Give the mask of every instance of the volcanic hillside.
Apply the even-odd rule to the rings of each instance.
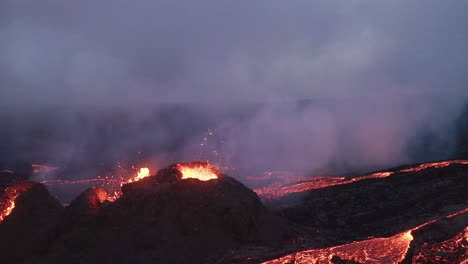
[[[3,263],[251,263],[466,263],[468,255],[468,161],[446,161],[400,167],[357,177],[303,178],[297,182],[277,183],[252,191],[235,179],[221,173],[209,164],[201,162],[173,165],[161,170],[155,175],[132,180],[122,186],[121,194],[114,201],[104,189],[93,187],[86,190],[65,208],[51,196],[42,184],[29,182],[11,172],[1,172],[9,181],[2,182],[0,197],[0,245]]]

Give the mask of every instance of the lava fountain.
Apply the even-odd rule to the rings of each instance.
[[[120,189],[124,184],[137,182],[138,181],[142,179],[150,176],[150,172],[149,168],[145,167],[141,168],[140,168],[136,175],[133,177],[129,179],[124,181],[125,180],[120,181],[119,188],[119,190],[115,190],[113,191],[113,195],[109,195],[108,200],[112,202],[119,198],[121,195],[122,194]]]
[[[150,176],[150,172],[149,168],[145,168],[147,167],[143,168],[140,168],[136,176],[128,180],[127,183],[135,182],[147,177]]]
[[[198,163],[179,164],[177,165],[177,169],[181,172],[182,176],[181,180],[182,179],[185,179],[194,178],[202,181],[206,181],[219,178],[218,177],[219,173],[215,168],[215,167],[208,163],[200,163],[196,162]]]

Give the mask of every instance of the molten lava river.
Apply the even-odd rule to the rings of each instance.
[[[373,264],[390,263],[399,263],[403,261],[410,247],[410,244],[413,239],[412,232],[420,229],[441,219],[439,218],[420,225],[411,229],[387,238],[375,238],[367,240],[354,242],[347,244],[321,249],[312,249],[298,252],[276,259],[264,262],[266,264],[321,264],[334,264],[333,259],[337,257],[343,260],[351,261],[359,263]],[[413,257],[413,263],[447,263],[445,262],[414,262],[426,259],[428,254],[426,251],[434,250],[439,251],[445,247],[454,248],[454,244],[464,243],[468,245],[468,239],[467,228],[454,238],[445,242],[431,246],[426,246],[420,251],[423,252]],[[451,218],[463,214],[468,213],[468,208],[460,211],[442,218]]]
[[[313,249],[299,252],[274,260],[265,262],[265,263],[272,264],[280,263],[284,264],[293,263],[299,264],[320,263],[328,263],[332,264],[332,258],[338,257],[344,260],[354,261],[360,263],[398,263],[403,260],[413,238],[410,230],[388,238],[376,238],[328,248],[320,249]]]
[[[454,164],[468,165],[468,160],[453,160],[451,161],[444,161],[428,163],[424,163],[417,166],[395,171],[384,171],[362,176],[349,178],[345,177],[331,176],[325,176],[319,177],[315,176],[309,177],[296,177],[295,182],[289,179],[293,177],[288,177],[280,182],[269,185],[265,187],[254,189],[255,192],[264,200],[274,200],[289,194],[299,193],[311,190],[352,183],[367,179],[375,179],[388,177],[396,173],[403,173],[416,172],[427,169],[434,168],[442,168]],[[250,177],[250,180],[254,181],[259,178]],[[267,176],[265,180],[269,180]]]

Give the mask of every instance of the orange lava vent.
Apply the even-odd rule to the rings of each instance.
[[[202,181],[206,181],[219,178],[218,177],[218,173],[216,169],[211,165],[207,163],[205,164],[178,164],[178,166],[177,166],[179,170],[182,174],[182,179],[196,178]]]

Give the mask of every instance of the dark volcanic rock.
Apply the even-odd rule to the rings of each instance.
[[[51,196],[47,190],[42,184],[29,182],[21,182],[10,186],[7,188],[13,188],[22,193],[15,199],[15,209],[0,224],[0,241],[1,263],[17,263],[22,259],[44,250],[52,236],[54,229],[63,209],[61,205],[55,198]]]
[[[17,175],[12,171],[8,170],[0,170],[0,188],[4,188],[9,184],[13,183],[14,181],[18,179]]]
[[[422,264],[429,263],[451,263],[456,264],[463,263],[467,263],[468,259],[468,227],[459,233],[454,237],[441,242],[434,243],[428,242],[423,244],[419,247],[415,249],[413,257],[410,262],[408,261],[407,263],[418,263]]]
[[[411,243],[407,254],[403,263],[461,263],[462,260],[468,260],[468,212],[449,218],[439,220],[412,232],[414,239]]]
[[[33,169],[31,164],[23,163],[16,163],[15,166],[8,167],[7,169],[0,168],[0,187],[4,187],[7,185],[26,181],[32,174],[33,173]]]
[[[106,191],[101,188],[91,187],[78,196],[69,206],[65,208],[63,216],[61,220],[60,230],[65,230],[83,225],[95,218],[100,211],[103,205],[106,201],[108,196]]]
[[[122,197],[115,202],[103,208],[92,221],[79,227],[63,231],[54,242],[47,254],[34,258],[42,263],[109,263],[116,260],[120,263],[202,263],[218,261],[219,257],[228,250],[247,244],[276,245],[281,242],[284,232],[283,222],[266,211],[255,193],[231,177],[222,176],[218,179],[203,181],[196,179],[180,180],[179,172],[171,167],[153,176],[124,186]]]
[[[290,208],[277,208],[278,215],[272,215],[263,205],[255,193],[233,178],[223,175],[214,180],[183,179],[178,167],[174,165],[160,171],[156,175],[122,186],[122,196],[113,203],[106,201],[107,195],[104,190],[92,187],[80,195],[63,212],[60,204],[50,196],[44,186],[28,182],[10,183],[9,187],[17,187],[22,193],[17,199],[16,209],[0,225],[0,248],[2,252],[1,263],[203,263],[256,263],[312,248],[323,248],[360,240],[369,240],[369,236],[384,238],[412,229],[414,239],[411,243],[405,261],[419,260],[436,262],[441,259],[448,262],[459,261],[466,257],[466,228],[468,224],[468,213],[461,209],[468,208],[468,165],[453,165],[442,168],[431,168],[413,172],[397,173],[385,178],[366,179],[345,184],[305,192],[303,200],[293,199],[296,203]],[[0,199],[12,194],[12,188],[1,188]],[[347,260],[336,257],[330,260],[335,263],[353,263]],[[421,225],[456,212],[456,216]],[[191,163],[202,166],[207,163]],[[292,257],[291,262],[297,261]]]
[[[432,168],[415,172],[398,173],[386,178],[368,179],[348,184],[313,190],[299,194],[306,196],[294,206],[284,209],[279,212],[288,219],[314,230],[327,237],[326,241],[319,242],[317,246],[326,246],[353,241],[359,239],[365,239],[370,236],[375,237],[381,237],[390,236],[401,231],[417,226],[437,217],[442,217],[468,207],[468,165],[455,164],[442,168]],[[283,199],[290,199],[293,197],[286,197]]]

